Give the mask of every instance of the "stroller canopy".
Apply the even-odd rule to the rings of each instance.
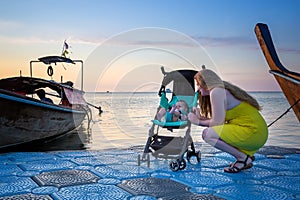
[[[180,96],[194,96],[195,92],[195,86],[194,77],[197,72],[198,71],[192,70],[177,70],[170,72],[165,72],[162,66],[162,73],[164,74],[164,78],[162,82],[161,88],[159,92],[159,96],[161,96],[162,92],[165,92],[165,89],[168,84],[173,81],[173,95]]]

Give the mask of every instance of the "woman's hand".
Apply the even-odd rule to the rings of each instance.
[[[197,107],[195,105],[192,109],[193,114],[194,113],[197,113],[198,111]]]
[[[200,126],[209,126],[209,119],[205,117],[202,116],[198,117],[199,116],[195,114],[191,112],[191,113],[188,114],[188,119],[192,124]]]
[[[193,113],[189,113],[188,116],[188,120],[193,124],[198,125],[199,124],[199,120],[197,116],[195,116],[197,115]]]

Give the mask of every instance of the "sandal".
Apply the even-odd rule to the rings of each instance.
[[[255,161],[255,156],[249,156],[249,158],[253,161],[251,162]],[[232,163],[230,163],[229,167],[233,167],[236,162]],[[247,161],[247,160],[246,159],[246,161]],[[250,168],[251,168],[251,167],[250,166]]]
[[[252,162],[248,164],[247,163],[247,162],[249,158],[253,161],[250,156],[247,155],[246,159],[244,160],[246,161],[241,161],[237,160],[234,164],[233,162],[233,165],[227,168],[224,168],[224,172],[231,173],[237,173],[241,171],[241,170],[250,169],[253,165],[253,163]],[[244,166],[240,168],[239,169],[236,165],[235,167],[235,164],[239,163],[244,164]]]

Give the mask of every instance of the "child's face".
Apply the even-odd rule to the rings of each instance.
[[[177,102],[176,104],[176,108],[179,110],[185,110],[185,106],[183,102]]]

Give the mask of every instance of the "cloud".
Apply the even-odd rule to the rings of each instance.
[[[203,45],[210,47],[220,47],[237,45],[241,45],[245,46],[253,45],[253,40],[248,38],[242,37],[210,37],[194,36],[193,38],[197,41]]]
[[[0,18],[0,31],[4,31],[13,30],[22,26],[20,23],[13,21],[5,20],[1,20]]]
[[[278,48],[277,51],[280,52],[291,53],[296,54],[300,54],[300,50],[296,49],[282,48]]]
[[[248,38],[240,37],[224,37],[220,38],[216,37],[204,37],[199,36],[195,37],[192,37],[202,45],[206,47],[217,47],[236,46],[244,46],[245,48],[254,49],[256,50],[260,48],[258,43],[257,40]],[[275,49],[279,52],[282,52],[296,54],[300,54],[300,50],[299,49],[283,48],[279,48]]]
[[[47,44],[60,43],[62,40],[67,39],[73,43],[79,44],[96,46],[103,43],[116,46],[124,46],[131,45],[141,47],[148,46],[180,47],[185,48],[192,48],[197,46],[217,48],[218,47],[223,47],[241,46],[245,48],[256,50],[260,48],[255,38],[239,37],[218,37],[196,36],[191,36],[171,30],[156,28],[144,28],[127,31],[108,37],[102,36],[98,37],[86,35],[69,36],[68,38],[64,38],[60,35],[52,36],[54,35],[48,36],[32,35],[28,36],[12,35],[8,32],[21,28],[23,24],[13,21],[0,20],[0,32],[1,30],[0,41],[3,42],[17,44]],[[276,51],[296,54],[300,54],[300,49],[282,48],[278,48]],[[162,34],[170,33],[170,37],[155,35],[161,31]]]

